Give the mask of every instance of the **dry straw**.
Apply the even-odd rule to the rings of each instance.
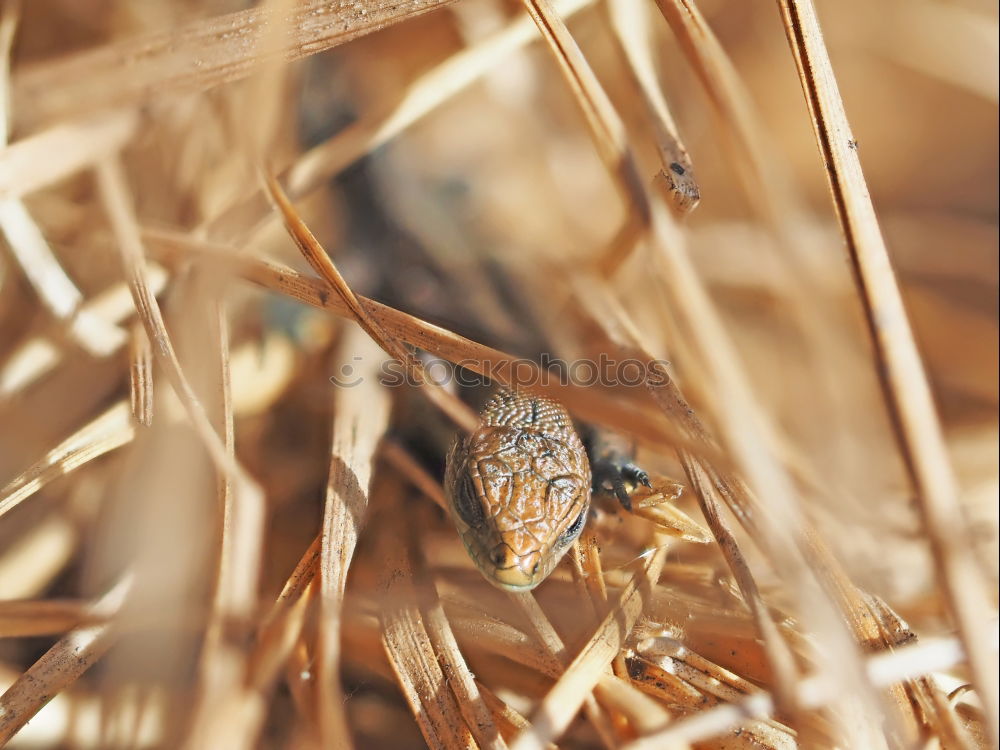
[[[997,522],[996,5],[981,0],[743,4],[685,0],[485,0],[333,3],[298,0],[108,3],[0,0],[0,739],[13,747],[592,748],[997,747]],[[584,532],[549,579],[531,593],[504,593],[482,580],[449,521],[441,481],[444,456],[456,432],[474,429],[485,388],[458,386],[474,374],[561,400],[579,422],[629,437],[654,486],[633,491],[631,512],[598,495]]]

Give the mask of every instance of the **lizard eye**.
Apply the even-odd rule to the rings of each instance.
[[[462,520],[471,527],[476,528],[483,524],[485,517],[482,505],[475,492],[472,480],[468,473],[463,472],[461,478],[457,481],[456,494],[454,501],[454,506],[457,513]]]
[[[582,531],[586,518],[588,510],[585,508],[571,525],[559,538],[558,542],[559,546],[567,546],[577,539]]]

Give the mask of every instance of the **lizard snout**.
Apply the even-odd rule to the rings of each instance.
[[[537,552],[522,556],[517,555],[511,547],[505,543],[500,543],[495,546],[488,557],[493,567],[492,576],[500,586],[521,589],[533,586],[537,584],[535,577],[540,567],[540,556]]]

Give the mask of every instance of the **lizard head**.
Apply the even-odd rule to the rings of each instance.
[[[456,439],[448,457],[445,481],[445,491],[451,515],[473,561],[491,583],[506,590],[531,590],[546,578],[582,531],[590,504],[591,478],[586,452],[565,409],[551,401],[504,390],[485,407],[481,425],[473,434]]]

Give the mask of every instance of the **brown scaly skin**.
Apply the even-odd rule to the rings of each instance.
[[[502,590],[528,591],[544,581],[580,533],[585,522],[591,499],[591,471],[586,451],[565,408],[553,401],[524,393],[502,390],[484,407],[480,427],[469,436],[458,438],[449,452],[444,486],[451,514],[469,554],[487,579]]]

